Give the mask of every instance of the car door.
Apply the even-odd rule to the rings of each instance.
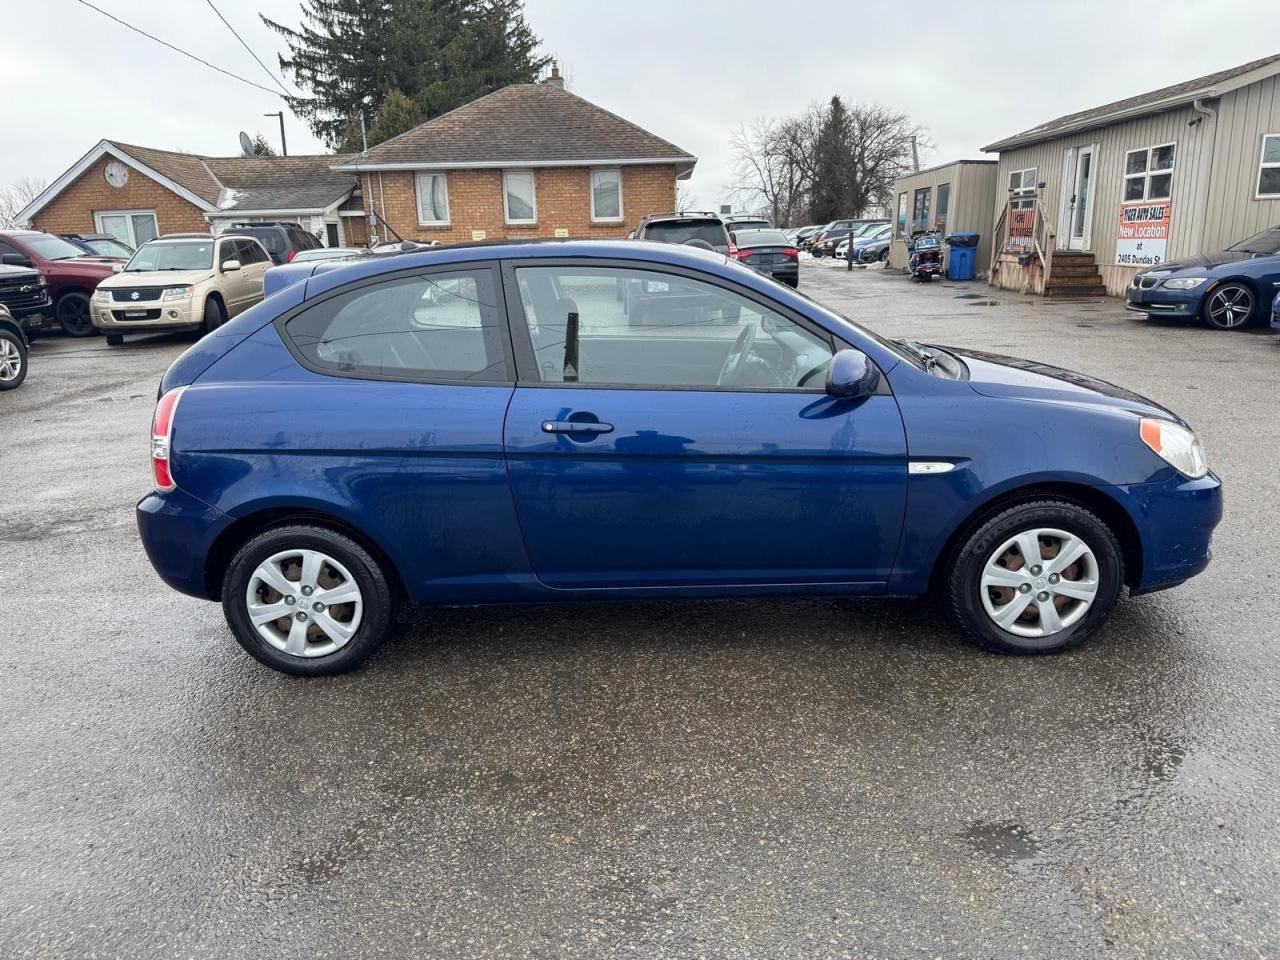
[[[903,520],[906,484],[906,447],[902,420],[894,397],[887,392],[853,401],[830,398],[824,392],[826,365],[839,343],[811,320],[734,285],[677,269],[580,260],[507,263],[503,274],[519,377],[506,420],[504,438],[514,499],[531,565],[543,584],[562,589],[831,583],[851,592],[878,592],[889,577]],[[642,313],[618,289],[640,289],[646,298]]]
[[[264,276],[267,269],[271,264],[269,256],[255,239],[244,239],[239,241],[241,253],[242,272],[244,276],[246,301],[244,305],[246,308],[259,302],[264,296]]]

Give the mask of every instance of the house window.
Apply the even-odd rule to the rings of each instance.
[[[906,231],[907,213],[908,195],[905,191],[899,194],[897,215],[896,232],[899,237],[903,237]]]
[[[950,183],[943,183],[937,186],[937,199],[935,215],[935,227],[940,232],[945,232],[949,207],[949,201]]]
[[[1175,144],[1164,144],[1127,152],[1125,164],[1124,202],[1170,199],[1175,152]]]
[[[622,205],[622,187],[620,169],[600,169],[590,171],[591,217],[592,221],[619,221],[623,218]]]
[[[506,222],[510,224],[531,224],[536,222],[536,198],[534,173],[530,170],[521,171],[509,170],[503,173],[504,193],[504,208]]]
[[[1008,189],[1013,209],[1033,209],[1036,197],[1038,168],[1029,168],[1010,172]]]
[[[450,224],[446,173],[417,173],[416,178],[416,187],[418,211],[418,221],[421,226],[441,226]]]
[[[94,215],[96,228],[98,232],[110,235],[136,249],[144,243],[158,236],[157,220],[154,210],[125,210],[123,211],[96,211]]]
[[[1280,197],[1280,134],[1265,134],[1263,139],[1256,198],[1273,198]]]
[[[914,192],[912,227],[913,233],[929,230],[929,223],[932,188],[919,188]]]

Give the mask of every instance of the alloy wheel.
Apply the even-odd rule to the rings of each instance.
[[[1234,284],[1227,284],[1215,290],[1210,294],[1207,309],[1210,320],[1215,326],[1225,329],[1231,329],[1244,325],[1251,317],[1254,311],[1254,299],[1250,290],[1246,287]]]
[[[980,584],[981,601],[989,617],[1000,629],[1020,637],[1039,638],[1051,636],[1069,628],[1086,615],[1098,592],[1100,579],[1098,562],[1091,548],[1082,538],[1060,529],[1039,528],[1022,532],[1004,542],[992,553],[983,569]]]
[[[15,343],[6,337],[0,337],[0,382],[10,382],[17,379],[22,369],[22,357],[18,347]]]
[[[311,549],[281,551],[263,560],[250,577],[245,597],[246,609],[250,620],[259,635],[274,648],[292,656],[308,658],[326,656],[344,647],[358,631],[363,613],[363,597],[357,582],[348,569],[327,554]]]

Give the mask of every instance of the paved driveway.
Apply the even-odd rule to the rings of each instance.
[[[146,434],[158,375],[187,342],[171,337],[109,350],[100,342],[41,341],[26,387],[0,398],[0,642],[0,717],[0,956],[9,957],[1025,957],[1263,957],[1280,955],[1277,567],[1280,338],[1160,325],[1128,317],[1113,301],[1055,305],[968,285],[919,287],[898,277],[805,263],[801,289],[886,333],[1003,351],[1087,370],[1169,403],[1195,423],[1229,489],[1212,568],[1183,589],[1122,602],[1108,630],[1082,651],[1049,660],[983,656],[956,639],[926,602],[688,602],[441,611],[409,617],[399,641],[358,675],[304,683],[267,672],[233,645],[217,607],[173,594],[155,580],[136,541],[131,504],[146,487]]]

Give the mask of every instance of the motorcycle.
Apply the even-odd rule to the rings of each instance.
[[[915,238],[910,251],[908,263],[908,271],[917,282],[928,282],[935,276],[943,273],[943,257],[941,241],[937,234],[922,234]]]

